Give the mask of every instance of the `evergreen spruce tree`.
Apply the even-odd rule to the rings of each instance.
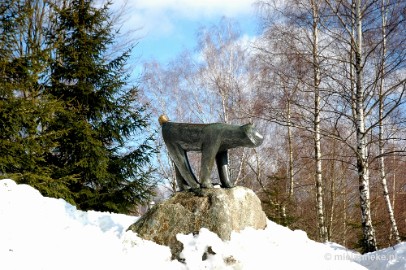
[[[110,60],[111,50],[115,40],[115,35],[109,15],[109,4],[97,9],[92,0],[73,0],[67,6],[57,10],[57,15],[54,23],[57,27],[52,34],[52,42],[56,44],[55,55],[51,70],[51,84],[48,92],[64,103],[64,111],[56,114],[55,120],[50,127],[55,132],[67,129],[66,133],[58,137],[57,142],[58,146],[47,161],[55,167],[52,177],[56,178],[73,177],[77,180],[68,186],[78,207],[85,210],[90,209],[102,211],[127,212],[136,204],[146,202],[153,194],[154,184],[151,180],[150,173],[146,168],[154,150],[151,144],[152,137],[143,135],[142,131],[148,126],[148,119],[144,114],[145,108],[138,103],[137,88],[127,86],[128,75],[125,71],[126,63],[130,55],[131,48]],[[127,145],[130,139],[133,146]]]
[[[29,184],[41,191],[45,196],[64,197],[71,202],[66,184],[66,179],[55,179],[51,178],[52,168],[45,162],[50,150],[56,147],[53,137],[58,136],[55,132],[47,130],[47,123],[51,121],[55,112],[61,109],[60,103],[44,92],[44,81],[42,77],[47,68],[47,61],[50,51],[41,45],[41,40],[37,39],[40,29],[32,30],[37,27],[33,22],[42,23],[34,17],[35,12],[29,1],[22,1],[4,0],[0,5],[0,125],[1,129],[0,136],[0,176],[13,178],[16,182]]]
[[[20,166],[19,157],[15,154],[23,151],[22,145],[14,143],[19,139],[17,137],[20,130],[19,117],[16,117],[20,107],[17,99],[14,95],[14,85],[12,75],[14,69],[12,64],[13,60],[13,53],[11,49],[12,37],[16,31],[16,21],[18,20],[17,7],[15,3],[11,0],[6,0],[0,4],[0,125],[1,129],[0,136],[0,172],[2,176],[4,176],[11,171],[17,171]]]

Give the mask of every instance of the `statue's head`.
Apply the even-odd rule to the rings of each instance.
[[[255,127],[251,124],[247,124],[242,126],[242,129],[243,127],[245,133],[249,139],[251,143],[249,146],[250,147],[256,147],[261,145],[264,139],[263,135],[261,135]]]

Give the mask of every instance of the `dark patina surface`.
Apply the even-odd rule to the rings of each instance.
[[[217,165],[220,180],[222,187],[231,188],[233,185],[229,178],[228,165],[228,149],[239,147],[256,147],[262,144],[263,140],[263,136],[254,128],[252,124],[241,125],[233,125],[221,123],[201,124],[169,122],[165,117],[165,121],[161,121],[162,115],[160,121],[162,128],[162,135],[170,156],[175,165],[177,181],[180,190],[190,189],[205,188],[211,188],[212,184],[210,178],[210,176],[215,160]],[[200,184],[192,170],[187,155],[187,151],[198,151],[202,153],[201,159],[200,178]]]

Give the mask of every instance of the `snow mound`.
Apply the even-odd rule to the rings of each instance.
[[[239,233],[233,232],[230,241],[223,241],[215,234],[204,228],[196,235],[177,235],[178,240],[183,243],[184,249],[181,254],[183,261],[171,260],[170,248],[140,238],[126,229],[138,219],[138,217],[105,212],[81,211],[64,200],[44,197],[36,190],[29,186],[16,184],[13,180],[5,179],[0,181],[0,269],[9,270],[17,270],[30,269],[34,270],[95,269],[254,269],[356,269],[379,269],[402,270],[406,268],[406,243],[373,253],[362,255],[333,243],[324,244],[311,241],[303,231],[294,231],[269,221],[265,230],[256,230],[248,228]]]

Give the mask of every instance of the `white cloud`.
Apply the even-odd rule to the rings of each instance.
[[[253,4],[255,0],[170,0],[117,0],[112,2],[116,8],[127,2],[125,11],[126,15],[125,28],[142,28],[141,35],[148,35],[152,33],[155,35],[169,35],[174,32],[176,21],[183,20],[189,20],[196,21],[204,19],[210,19],[222,16],[233,17],[248,15],[253,12]]]
[[[239,1],[231,0],[163,0],[138,0],[132,1],[135,7],[142,9],[155,10],[168,11],[177,15],[189,17],[199,18],[203,16],[212,16],[223,15],[232,17],[236,16],[250,12],[252,3],[255,1],[251,0],[237,0]]]

